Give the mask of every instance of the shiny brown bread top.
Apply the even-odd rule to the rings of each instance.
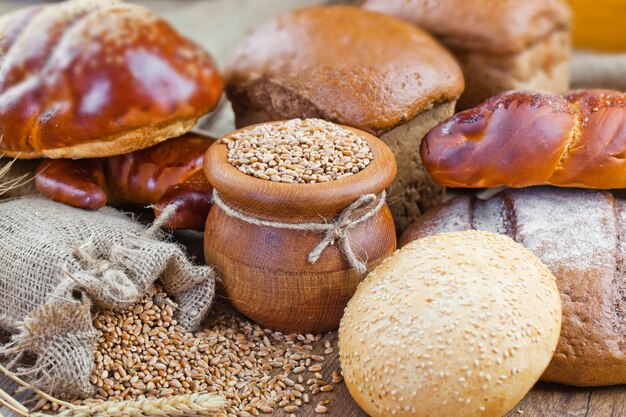
[[[488,52],[498,54],[516,53],[521,51],[554,32],[568,30],[571,26],[571,12],[566,0],[367,0],[363,2],[363,7],[398,17],[414,24],[433,34],[444,44],[452,49]]]
[[[168,141],[157,146],[103,160],[103,167],[110,198],[115,201],[130,202],[143,205],[153,204],[157,201],[173,186],[184,183],[195,175],[203,170],[204,155],[209,147],[216,141],[211,138],[191,133],[182,136]]]
[[[316,117],[347,125],[379,135],[405,122],[438,104],[456,100],[463,91],[464,85],[461,70],[450,54],[426,33],[411,25],[385,15],[347,6],[328,6],[301,9],[284,13],[264,24],[250,35],[236,50],[226,74],[226,91],[237,113],[252,108],[265,113],[265,119],[256,122],[304,117]]]
[[[475,108],[459,113],[436,127],[426,135],[421,146],[421,156],[425,166],[436,182],[446,186],[472,188],[507,186],[517,188],[539,185],[551,185],[603,189],[626,188],[626,97],[624,93],[606,90],[579,90],[562,96],[557,94],[525,92],[506,92],[491,98]]]
[[[198,117],[214,108],[221,96],[222,82],[212,59],[204,50],[179,34],[167,23],[145,8],[113,0],[73,0],[60,3],[36,6],[0,17],[0,113],[1,151],[26,158],[45,157],[94,157],[114,155],[146,147],[175,135],[184,133]],[[105,143],[97,149],[89,144]],[[117,147],[115,139],[124,139]]]

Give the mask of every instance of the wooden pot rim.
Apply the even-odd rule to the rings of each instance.
[[[373,155],[373,160],[365,169],[354,175],[330,182],[310,184],[296,184],[280,183],[258,178],[242,173],[227,160],[228,146],[220,141],[209,147],[204,160],[204,171],[208,180],[225,202],[235,209],[270,220],[277,220],[299,222],[328,220],[364,194],[379,194],[389,186],[395,177],[397,169],[395,157],[389,147],[379,139],[369,133],[348,126],[338,125],[353,132],[366,140]],[[229,133],[226,138],[238,133],[267,123],[259,123]],[[271,122],[271,124],[286,123],[283,121]]]

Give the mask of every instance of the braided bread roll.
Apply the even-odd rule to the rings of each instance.
[[[189,131],[200,116],[214,108],[222,94],[222,82],[212,58],[196,44],[180,35],[167,23],[145,8],[113,0],[73,0],[59,3],[40,5],[16,11],[0,18],[0,153],[21,158],[91,158],[123,154],[148,147]]]
[[[623,240],[626,235],[626,199],[617,198],[607,191],[539,187],[516,190],[506,190],[487,200],[480,200],[474,197],[461,197],[428,212],[415,222],[400,239],[401,246],[416,239],[439,233],[472,230],[490,231],[506,235],[530,250],[544,262],[556,278],[562,301],[563,319],[560,339],[552,361],[542,377],[544,381],[580,386],[598,386],[626,384],[626,322],[623,317],[626,312],[626,281],[623,274],[626,269],[626,245]]]
[[[421,145],[421,156],[425,166],[436,182],[446,186],[472,188],[506,186],[518,188],[536,185],[549,185],[603,189],[626,188],[626,98],[624,93],[607,90],[579,90],[563,96],[549,93],[508,92],[495,96],[475,108],[459,113],[436,127],[426,136]]]

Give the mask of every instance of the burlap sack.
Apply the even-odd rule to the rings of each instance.
[[[15,369],[52,394],[65,398],[86,397],[94,392],[89,379],[94,366],[93,355],[98,335],[92,324],[91,307],[96,306],[108,309],[124,308],[135,302],[159,279],[163,288],[178,304],[177,318],[180,324],[190,330],[195,330],[210,307],[214,292],[214,277],[211,267],[192,265],[179,245],[164,241],[157,222],[148,229],[120,212],[111,208],[90,211],[72,208],[38,196],[0,202],[0,327],[13,333],[12,341],[0,352],[9,356]],[[34,364],[26,366],[16,364],[26,356],[35,356]]]

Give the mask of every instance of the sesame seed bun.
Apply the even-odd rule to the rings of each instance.
[[[501,416],[513,407],[532,387],[549,364],[557,344],[561,325],[561,304],[554,277],[535,255],[506,236],[486,232],[468,231],[432,236],[412,242],[401,249],[367,276],[348,305],[339,330],[340,359],[346,384],[357,403],[372,417],[392,416]]]

